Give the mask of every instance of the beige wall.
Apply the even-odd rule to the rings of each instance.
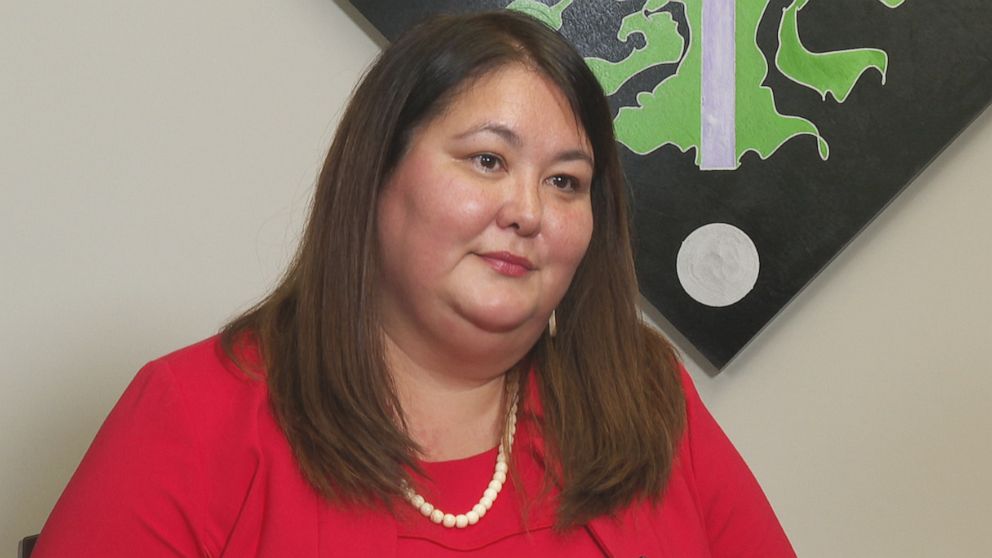
[[[38,530],[108,410],[142,362],[208,335],[272,284],[293,249],[315,174],[345,97],[377,48],[335,2],[324,0],[285,2],[137,2],[124,0],[70,1],[0,3],[0,425],[0,554],[12,554],[18,537]],[[992,204],[987,175],[992,143],[992,117],[980,119],[721,375],[712,380],[693,366],[703,396],[757,473],[802,557],[981,556],[992,546],[992,483],[983,474],[992,468],[992,377],[985,353],[991,342],[992,236],[985,227]]]

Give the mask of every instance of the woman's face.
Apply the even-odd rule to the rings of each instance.
[[[581,125],[557,87],[538,73],[518,64],[484,75],[459,94],[436,118],[419,127],[381,194],[378,207],[378,236],[381,259],[380,298],[383,326],[388,337],[408,351],[445,349],[465,351],[516,348],[526,351],[540,335],[552,310],[563,296],[589,244],[593,227],[590,194],[593,166],[592,151]]]

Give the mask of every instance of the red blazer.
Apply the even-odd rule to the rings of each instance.
[[[106,420],[43,529],[32,558],[79,556],[158,558],[173,557],[247,558],[252,556],[304,558],[323,556],[387,557],[396,555],[396,522],[388,512],[327,505],[301,476],[286,440],[271,413],[265,383],[245,376],[223,353],[215,337],[149,363],[138,374]],[[796,556],[767,501],[747,467],[703,405],[683,369],[688,425],[661,505],[634,504],[612,518],[602,517],[589,522],[590,532],[612,557],[742,558],[775,558]]]

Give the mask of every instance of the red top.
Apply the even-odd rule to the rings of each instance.
[[[521,498],[509,477],[494,505],[476,525],[462,529],[452,529],[436,525],[409,506],[400,509],[401,516],[397,526],[397,557],[445,558],[465,556],[503,558],[510,556],[567,556],[571,558],[602,558],[606,555],[587,528],[577,528],[561,534],[553,532],[554,508],[546,502],[531,505],[527,510],[526,521],[521,519]],[[476,456],[452,461],[423,463],[424,473],[434,480],[418,486],[421,494],[442,510],[457,514],[462,513],[476,504],[492,478],[497,452],[495,448]],[[519,455],[513,455],[520,479],[526,486],[528,495],[539,494],[542,473],[532,453],[523,450],[531,445],[525,437],[530,435],[530,429],[519,428],[514,450],[520,450]]]
[[[688,425],[661,505],[639,503],[558,536],[551,528],[553,501],[530,502],[526,533],[520,517],[520,499],[512,482],[508,481],[492,509],[477,525],[459,531],[431,524],[405,503],[398,504],[399,518],[381,510],[327,504],[302,478],[286,440],[271,414],[265,382],[248,378],[225,357],[215,337],[149,363],[138,374],[107,419],[42,530],[33,558],[77,556],[124,557],[209,557],[213,558],[362,556],[390,557],[433,556],[468,553],[474,556],[560,556],[763,558],[796,556],[752,474],[702,404],[687,374],[683,371]],[[477,501],[492,472],[495,457],[489,452],[462,460],[425,465],[438,486],[424,488],[425,497],[440,507],[458,513]],[[528,495],[535,495],[543,475],[544,453],[542,441],[522,412],[512,453],[521,483]],[[540,409],[532,388],[523,406]]]

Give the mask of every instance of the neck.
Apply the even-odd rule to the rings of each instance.
[[[437,366],[425,366],[413,359],[387,338],[386,343],[390,370],[411,438],[420,447],[422,460],[441,461],[463,458],[483,452],[498,445],[502,432],[506,409],[505,387],[506,383],[506,371],[485,371],[461,367],[441,368]]]

